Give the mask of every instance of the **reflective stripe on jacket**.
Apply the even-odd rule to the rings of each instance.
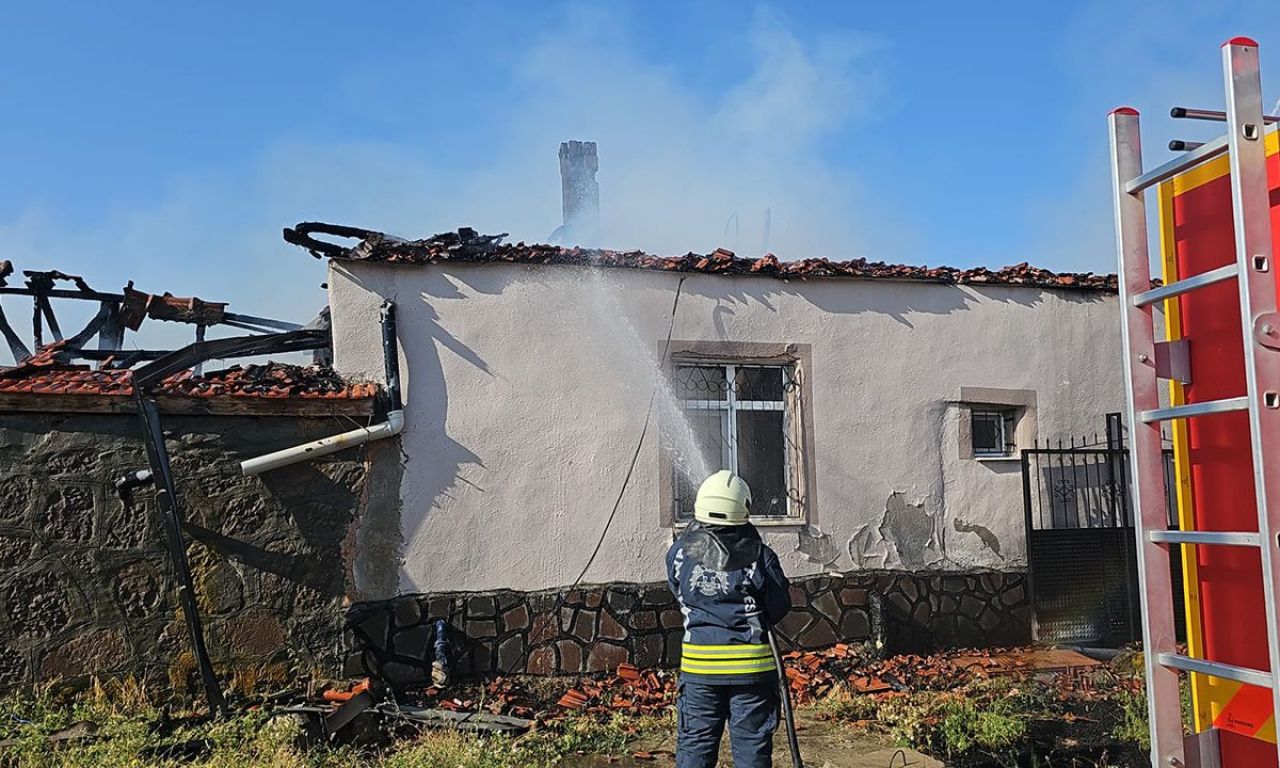
[[[776,671],[776,665],[769,644],[696,645],[689,642],[682,646],[681,671],[686,674],[703,675],[734,675],[753,674]]]
[[[693,524],[675,541],[667,555],[669,585],[682,610],[684,629],[681,669],[684,679],[711,684],[746,684],[770,679],[778,673],[767,642],[766,629],[781,620],[790,606],[789,584],[773,551],[762,542],[754,526],[707,526]]]

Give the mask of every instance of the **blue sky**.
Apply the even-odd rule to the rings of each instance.
[[[322,266],[278,237],[282,227],[308,218],[355,224],[415,238],[464,225],[528,240],[544,240],[559,222],[557,143],[572,138],[599,142],[603,235],[608,245],[674,254],[726,245],[746,255],[861,257],[913,263],[997,266],[1026,260],[1061,270],[1112,270],[1105,113],[1119,103],[1143,110],[1149,162],[1165,157],[1167,138],[1203,138],[1213,127],[1172,122],[1163,116],[1172,104],[1215,107],[1221,104],[1219,44],[1245,33],[1260,40],[1269,102],[1280,92],[1280,7],[1275,2],[847,3],[686,2],[517,3],[7,3],[0,50],[0,253],[21,268],[59,268],[111,289],[131,278],[144,290],[231,301],[233,309],[306,321],[324,303]],[[766,208],[773,218],[770,241],[762,242]]]

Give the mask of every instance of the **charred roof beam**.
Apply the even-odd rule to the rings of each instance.
[[[136,388],[143,389],[160,382],[172,374],[189,369],[208,360],[310,350],[326,347],[330,344],[330,335],[327,331],[306,329],[273,334],[241,336],[197,342],[175,351],[166,353],[135,371],[133,379]]]
[[[82,277],[57,271],[23,271],[27,281],[23,287],[7,286],[6,279],[14,273],[12,262],[0,261],[0,295],[15,295],[31,297],[33,302],[32,339],[35,350],[45,346],[45,328],[60,344],[59,359],[105,360],[114,357],[115,367],[127,360],[131,364],[143,360],[159,359],[171,352],[146,350],[122,353],[125,329],[138,330],[146,318],[196,325],[196,342],[204,341],[204,329],[216,325],[225,325],[266,335],[302,330],[304,326],[295,323],[226,311],[226,303],[205,301],[195,297],[176,297],[169,293],[154,295],[135,290],[131,280],[119,294],[93,290]],[[99,311],[80,331],[65,340],[50,299],[92,300],[100,303]],[[0,307],[0,333],[18,363],[32,356],[32,352],[10,324]],[[96,351],[83,348],[96,336],[98,340]],[[59,288],[60,282],[71,282],[75,288]],[[319,350],[325,347],[304,345],[302,349]]]

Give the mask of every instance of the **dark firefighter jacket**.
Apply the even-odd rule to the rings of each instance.
[[[712,684],[744,684],[772,680],[778,673],[764,632],[783,618],[790,607],[789,583],[774,552],[763,543],[755,526],[710,526],[694,522],[673,544],[667,554],[668,583],[682,610],[684,629],[681,669],[683,680]]]

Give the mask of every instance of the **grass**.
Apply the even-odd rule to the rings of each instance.
[[[157,707],[146,689],[133,681],[96,686],[75,696],[46,688],[30,695],[0,700],[0,740],[10,740],[12,745],[0,748],[0,768],[11,766],[109,768],[160,765],[187,765],[208,768],[356,768],[554,768],[575,755],[627,755],[636,740],[657,732],[674,732],[674,716],[635,718],[618,715],[604,722],[584,717],[547,722],[518,738],[402,728],[359,746],[333,746],[308,740],[301,721],[259,709],[211,722],[185,721]],[[954,690],[868,696],[839,692],[817,703],[818,716],[875,729],[903,744],[940,757],[949,765],[1011,766],[1030,762],[1038,767],[1132,765],[1112,760],[1119,751],[1147,748],[1146,700],[1132,678],[1123,678],[1100,700],[1083,708],[1059,687],[1005,678],[975,681]],[[160,760],[146,751],[162,745],[188,741],[208,743],[200,757],[182,762]],[[96,738],[80,743],[54,744],[48,736],[79,721],[97,724]],[[1077,741],[1084,731],[1105,748],[1088,758],[1062,757],[1062,743]]]
[[[1139,689],[1117,684],[1103,699],[1075,700],[1063,689],[1030,680],[1002,679],[975,681],[951,690],[888,694],[877,697],[839,692],[818,703],[819,716],[866,725],[869,721],[901,744],[941,758],[949,765],[1011,766],[1029,764],[1045,767],[1062,765],[1083,766],[1130,765],[1134,749],[1147,749],[1145,698]]]
[[[950,758],[978,751],[996,758],[1015,755],[1028,739],[1028,715],[1043,708],[1043,704],[1030,687],[1018,687],[1001,681],[984,683],[956,691],[941,692],[925,691],[910,695],[884,699],[878,718],[888,726],[889,733],[901,742],[921,750]]]
[[[446,731],[412,730],[376,747],[308,745],[301,722],[289,717],[274,717],[265,710],[254,710],[216,721],[179,726],[162,735],[164,717],[139,686],[128,683],[109,687],[98,686],[72,699],[60,698],[47,689],[25,697],[13,697],[0,701],[0,740],[12,740],[12,745],[0,748],[0,766],[118,768],[159,765],[180,765],[207,768],[354,768],[359,765],[380,768],[554,768],[572,754],[621,755],[634,739],[660,728],[673,728],[672,718],[621,718],[600,722],[584,718],[559,721],[541,726],[519,738]],[[144,750],[165,744],[202,740],[208,743],[204,756],[181,762],[149,756]],[[47,736],[84,720],[98,725],[94,739],[80,743],[52,743]]]
[[[1121,706],[1121,720],[1112,733],[1118,741],[1136,743],[1144,751],[1150,751],[1150,738],[1146,696],[1143,692],[1123,690],[1117,693],[1113,700]]]

